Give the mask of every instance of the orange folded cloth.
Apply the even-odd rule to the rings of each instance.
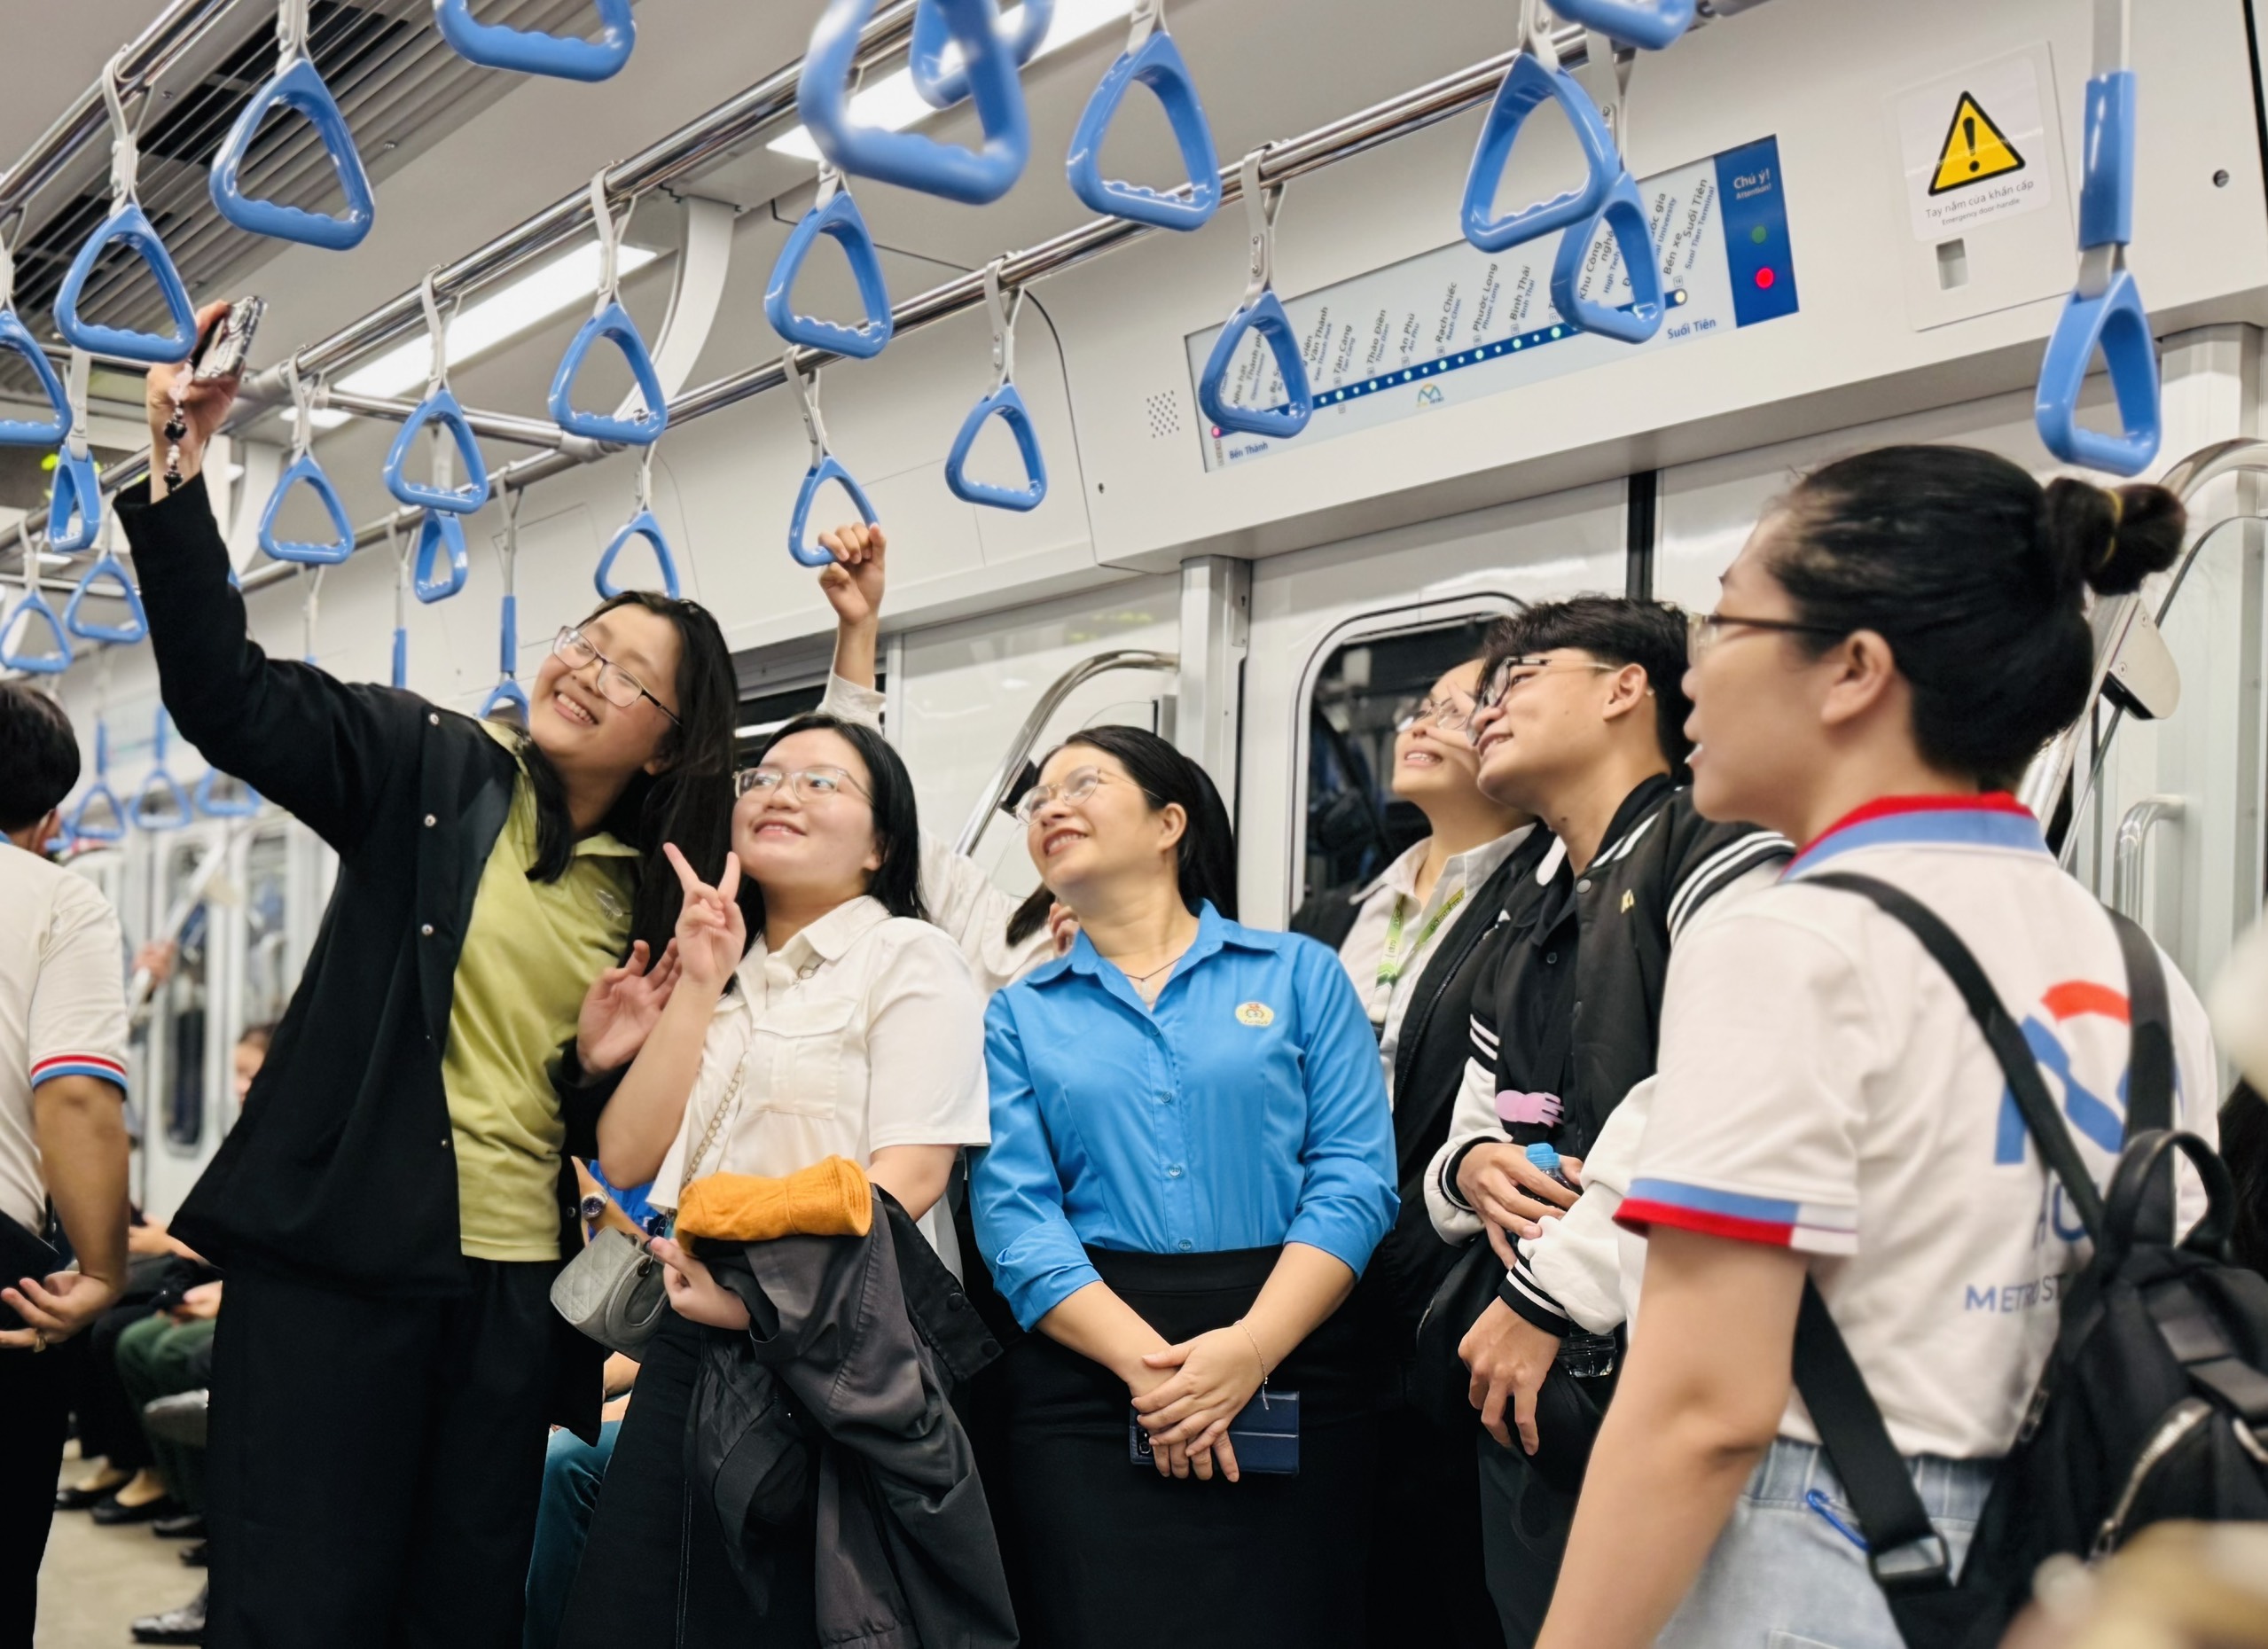
[[[856,1164],[841,1156],[833,1156],[783,1178],[716,1173],[694,1182],[682,1192],[676,1229],[678,1235],[739,1242],[765,1241],[790,1235],[865,1236],[872,1222],[872,1197],[867,1176]]]

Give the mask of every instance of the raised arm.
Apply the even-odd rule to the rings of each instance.
[[[235,379],[194,384],[182,408],[190,431],[179,442],[181,487],[168,489],[164,475],[164,422],[173,412],[169,388],[185,366],[153,368],[146,394],[153,438],[152,480],[121,495],[115,508],[133,550],[164,701],[178,729],[213,766],[241,779],[299,817],[342,854],[360,841],[395,752],[408,746],[418,702],[387,689],[344,684],[311,666],[272,660],[249,638],[244,602],[230,583],[231,561],[200,475],[207,443],[235,396]],[[206,321],[227,308],[208,305]]]

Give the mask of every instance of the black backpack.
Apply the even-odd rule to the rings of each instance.
[[[2124,1145],[2107,1197],[2099,1193],[2018,1028],[1971,953],[1945,924],[1907,894],[1872,878],[1835,872],[1806,879],[1866,896],[1909,929],[1954,981],[2003,1068],[2028,1130],[2095,1246],[2088,1264],[2066,1284],[2058,1336],[2014,1446],[1998,1470],[1959,1577],[1818,1291],[1807,1281],[1795,1340],[1794,1379],[1869,1541],[1869,1563],[1908,1649],[1990,1649],[2027,1600],[2038,1565],[2059,1553],[2096,1560],[2158,1520],[2250,1520],[2268,1516],[2268,1279],[2228,1262],[2235,1195],[2225,1165],[2198,1136],[2172,1129],[2173,1056],[2165,986],[2155,948],[2136,926],[2113,912],[2128,976],[2132,1038]],[[2208,1191],[2209,1212],[2185,1242],[2173,1242],[2172,1153],[2188,1156]]]

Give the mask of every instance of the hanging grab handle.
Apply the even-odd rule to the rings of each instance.
[[[641,463],[633,513],[606,548],[594,572],[594,583],[600,597],[609,600],[625,592],[614,582],[613,572],[617,559],[633,539],[644,538],[653,551],[665,592],[673,600],[681,598],[681,586],[674,556],[651,505],[652,448],[648,447]]]
[[[187,358],[198,336],[194,311],[180,275],[135,195],[138,153],[136,129],[126,119],[118,87],[118,61],[114,58],[106,68],[100,82],[113,130],[112,174],[113,209],[77,253],[57,293],[54,315],[59,330],[74,349],[142,364],[168,364]],[[87,323],[78,313],[87,285],[104,250],[115,241],[137,255],[151,271],[167,310],[171,331],[161,334]]]
[[[207,817],[220,819],[245,818],[257,816],[262,802],[256,790],[209,766],[198,781],[192,796],[195,810]],[[237,793],[232,796],[223,794],[218,786],[224,781],[235,784]]]
[[[1696,9],[1694,0],[1549,0],[1552,10],[1571,22],[1628,45],[1648,51],[1660,51],[1674,43],[1691,27]]]
[[[783,360],[786,377],[796,394],[809,442],[810,463],[801,485],[789,525],[787,541],[792,559],[803,567],[817,568],[833,564],[834,558],[825,547],[806,542],[809,516],[819,488],[831,481],[841,484],[867,525],[875,525],[880,519],[863,487],[830,451],[819,405],[819,373],[815,368],[807,379],[798,369],[795,351],[790,348]]]
[[[1626,173],[1614,186],[1595,217],[1564,231],[1556,257],[1550,288],[1554,307],[1563,320],[1584,331],[1632,344],[1646,342],[1659,331],[1667,305],[1657,251],[1653,239],[1643,198],[1635,182]],[[1631,302],[1620,306],[1580,295],[1589,249],[1596,231],[1602,224],[1611,233],[1631,290]]]
[[[418,602],[430,605],[452,597],[463,589],[469,573],[469,559],[461,515],[428,508],[423,514],[415,543],[413,591]],[[436,573],[436,562],[445,554],[447,560],[446,573]]]
[[[481,705],[480,715],[484,720],[507,709],[516,712],[517,724],[525,727],[530,715],[530,700],[516,678],[518,644],[516,583],[516,561],[519,546],[518,515],[525,493],[514,488],[504,495],[505,534],[497,550],[504,587],[499,609],[499,682]]]
[[[12,254],[4,238],[0,238],[0,351],[20,357],[49,402],[52,417],[38,419],[0,418],[0,447],[48,448],[61,444],[72,427],[72,411],[66,390],[36,339],[23,324],[14,309],[14,267]]]
[[[355,534],[339,494],[311,450],[312,418],[315,398],[299,372],[296,357],[284,363],[284,374],[294,407],[293,457],[280,476],[257,525],[257,541],[262,551],[276,560],[312,567],[340,565],[350,557],[355,548]],[[296,485],[307,485],[321,503],[334,529],[334,537],[328,543],[308,543],[278,539],[275,524],[286,494]]]
[[[922,0],[914,17],[909,65],[915,90],[933,109],[942,111],[956,106],[969,97],[968,77],[958,59],[949,64],[946,59],[952,44],[949,24],[933,0]],[[1005,15],[997,26],[1001,40],[1019,68],[1028,64],[1044,42],[1054,19],[1055,0],[1023,0],[1012,28]]]
[[[482,24],[472,18],[470,0],[433,0],[436,22],[444,41],[462,57],[483,66],[590,82],[609,79],[626,64],[635,45],[636,26],[630,0],[595,0],[600,28],[596,38],[587,39],[518,29],[502,24]]]
[[[22,600],[0,629],[0,667],[35,675],[60,675],[70,668],[74,654],[64,627],[36,586],[37,553],[26,555],[26,588]],[[56,650],[47,653],[32,653],[35,629],[43,626]],[[11,645],[6,638],[12,635],[19,637],[20,645]]]
[[[1313,412],[1312,395],[1297,338],[1272,285],[1272,259],[1275,225],[1281,207],[1282,184],[1268,185],[1262,180],[1265,148],[1246,156],[1240,174],[1249,227],[1249,277],[1246,293],[1215,343],[1200,379],[1199,401],[1207,418],[1220,429],[1281,439],[1295,436],[1305,428]],[[1249,332],[1261,334],[1278,370],[1286,400],[1265,410],[1239,405],[1228,399],[1228,378]],[[1255,373],[1255,387],[1264,382],[1263,375]]]
[[[1001,282],[1002,261],[995,261],[983,270],[987,310],[992,331],[993,385],[963,421],[946,461],[945,477],[950,491],[968,503],[1020,512],[1033,510],[1045,498],[1048,481],[1044,458],[1028,410],[1013,383],[1014,326],[1026,294],[1020,287],[1012,299],[1005,298]],[[966,461],[984,423],[997,415],[1015,438],[1027,478],[1023,488],[1013,488],[970,480],[966,472]]]
[[[841,187],[840,175],[831,168],[822,173],[817,204],[801,218],[775,262],[764,299],[765,317],[774,331],[790,343],[856,358],[872,358],[884,349],[894,333],[894,317],[885,279],[870,231],[849,191]],[[793,308],[793,289],[803,264],[822,235],[832,239],[841,248],[855,277],[865,318],[855,327],[802,315]]]
[[[66,829],[73,838],[99,844],[113,844],[124,839],[127,811],[107,783],[108,740],[106,717],[98,708],[95,725],[96,779],[79,801],[66,822]],[[107,811],[107,822],[98,822],[90,817],[91,810],[98,805]],[[106,692],[106,680],[102,691]]]
[[[476,439],[447,382],[447,336],[435,293],[434,271],[428,271],[421,286],[421,299],[433,350],[426,395],[395,436],[382,472],[388,492],[403,504],[430,512],[472,513],[484,506],[489,497],[489,475]],[[458,487],[413,481],[404,470],[418,434],[429,424],[437,424],[448,431],[470,479]]]
[[[249,232],[339,252],[361,244],[374,222],[374,194],[343,114],[309,54],[308,23],[309,0],[280,0],[278,20],[278,71],[246,102],[213,161],[209,180],[210,198],[223,218]],[[244,192],[240,176],[254,139],[270,110],[289,107],[308,120],[330,161],[346,202],[335,216],[248,196]]]
[[[49,510],[47,549],[58,554],[74,554],[91,547],[99,535],[102,519],[102,502],[98,474],[90,454],[75,452],[67,445],[58,449]]]
[[[158,712],[153,741],[153,767],[136,794],[129,810],[131,824],[145,831],[164,833],[181,830],[192,822],[192,806],[189,795],[168,769],[168,717],[162,706]]]
[[[813,33],[798,81],[797,111],[820,152],[838,169],[967,204],[986,204],[1005,195],[1019,179],[1029,156],[1029,121],[1013,58],[997,35],[993,0],[930,0],[950,39],[958,45],[984,142],[974,152],[913,133],[853,122],[849,83],[861,34],[878,0],[831,0]]]
[[[1486,116],[1468,173],[1462,210],[1462,225],[1466,240],[1482,251],[1496,254],[1596,216],[1625,169],[1604,116],[1583,86],[1560,64],[1546,22],[1531,8],[1521,51],[1512,62]],[[1494,201],[1512,152],[1529,117],[1547,101],[1557,102],[1572,127],[1585,160],[1585,180],[1576,189],[1498,216]]]
[[[1097,212],[1162,228],[1191,231],[1208,223],[1220,204],[1219,164],[1205,113],[1184,59],[1163,22],[1162,0],[1142,0],[1134,11],[1129,44],[1099,82],[1075,129],[1067,161],[1067,177],[1076,198]],[[1138,83],[1152,90],[1165,113],[1189,182],[1185,194],[1179,190],[1166,191],[1100,176],[1100,155],[1107,133],[1130,87]]]
[[[66,605],[63,614],[63,627],[70,636],[86,640],[119,645],[135,645],[147,638],[149,632],[145,609],[122,563],[106,550],[80,581]],[[114,625],[99,624],[82,613],[82,605],[98,583],[106,580],[113,583],[128,611],[125,623]]]
[[[395,625],[391,650],[390,685],[398,690],[406,689],[408,683],[408,622],[415,544],[403,544],[390,518],[387,525],[388,548],[394,551],[395,562]]]
[[[2086,88],[2078,278],[2047,345],[2036,393],[2035,422],[2043,442],[2060,460],[2123,475],[2138,474],[2154,460],[2162,441],[2159,366],[2148,316],[2124,257],[2132,235],[2137,88],[2134,72],[2126,66],[2129,19],[2126,0],[2097,0],[2094,73]],[[2077,421],[2078,406],[2089,363],[2100,348],[2118,408],[2120,432],[2115,435],[2084,428]]]
[[[601,252],[600,280],[592,314],[570,343],[552,378],[548,402],[551,419],[567,433],[596,441],[643,447],[658,439],[668,425],[668,405],[648,348],[619,297],[619,228],[609,207],[604,170],[591,179],[590,196]],[[635,412],[604,415],[575,410],[570,399],[574,380],[592,348],[603,339],[614,342],[633,375],[640,405]]]

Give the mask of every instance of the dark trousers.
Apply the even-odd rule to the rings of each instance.
[[[542,1480],[556,1353],[548,1291],[556,1263],[466,1261],[469,1293],[441,1299],[375,1299],[232,1270],[215,1345],[207,1469],[211,1559],[208,1649],[519,1649],[525,1586]]]
[[[669,1313],[641,1362],[637,1383],[611,1457],[567,1607],[559,1649],[817,1649],[813,1524],[776,1533],[767,1593],[752,1598],[731,1565],[718,1518],[706,1497],[694,1491],[685,1470],[685,1440],[703,1337],[716,1332]]]
[[[1513,1448],[1499,1447],[1484,1431],[1477,1434],[1481,1525],[1488,1590],[1497,1606],[1506,1649],[1529,1649],[1540,1632],[1554,1590],[1576,1509],[1576,1497],[1559,1490],[1531,1469],[1515,1438]]]
[[[216,1319],[202,1319],[179,1325],[168,1317],[155,1315],[134,1325],[118,1338],[116,1374],[137,1413],[158,1398],[203,1388],[208,1385]],[[204,1448],[148,1437],[149,1455],[170,1493],[189,1512],[202,1513],[206,1509]]]
[[[31,1649],[37,1598],[37,1579],[48,1538],[67,1424],[67,1370],[57,1349],[38,1352],[0,1348],[0,1649]]]
[[[1430,1649],[1504,1649],[1505,1637],[1485,1580],[1475,1437],[1490,1443],[1474,1416],[1455,1428],[1440,1427],[1406,1403],[1397,1401],[1381,1415],[1379,1465],[1373,1489],[1369,1642],[1373,1649],[1400,1649],[1419,1644]]]

